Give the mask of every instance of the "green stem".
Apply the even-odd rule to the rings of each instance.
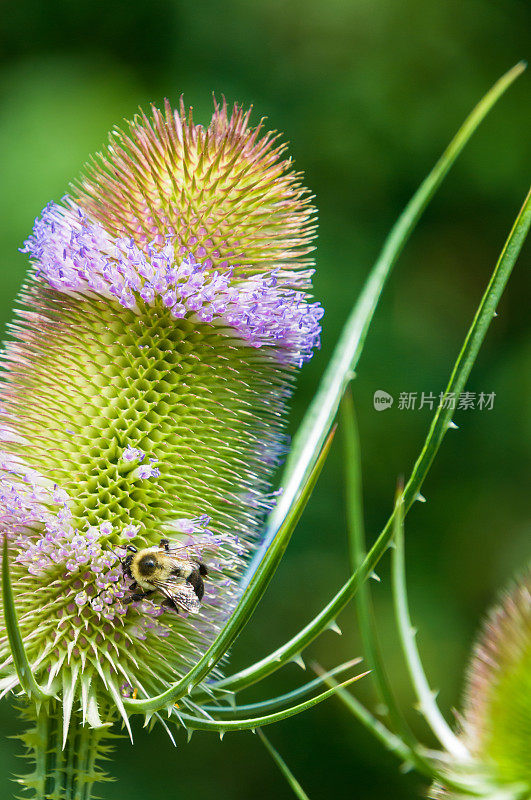
[[[53,700],[37,708],[34,704],[28,704],[22,711],[23,718],[31,723],[29,730],[20,737],[27,749],[27,755],[33,761],[34,771],[27,775],[17,777],[17,781],[28,791],[33,791],[32,800],[91,800],[94,783],[110,779],[96,764],[98,758],[104,758],[110,749],[108,741],[116,736],[110,732],[108,724],[95,729],[83,724],[80,713],[73,712],[63,748],[63,715],[62,706]]]
[[[395,614],[400,641],[413,687],[419,704],[419,709],[442,746],[457,760],[470,761],[470,755],[462,740],[454,733],[439,709],[436,700],[436,692],[431,691],[422,663],[416,642],[416,631],[412,626],[409,610],[405,570],[403,509],[402,498],[398,497],[396,504],[397,510],[394,537],[395,547],[392,554],[392,583]]]
[[[360,631],[368,668],[369,668],[380,700],[384,705],[391,726],[409,751],[408,758],[420,772],[424,771],[430,774],[431,767],[425,758],[421,755],[419,746],[397,703],[380,648],[369,580],[361,584],[355,597]],[[366,557],[366,546],[363,515],[360,441],[351,390],[347,389],[342,401],[341,412],[345,454],[345,481],[350,565],[352,573],[361,567]]]

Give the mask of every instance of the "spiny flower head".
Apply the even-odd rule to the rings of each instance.
[[[497,798],[509,800],[527,800],[531,795],[531,573],[528,568],[527,573],[505,593],[498,605],[488,614],[474,649],[467,675],[464,710],[460,717],[460,731],[459,738],[465,749],[464,755],[457,758],[455,753],[445,753],[440,760],[442,768],[428,796],[434,800],[460,800],[466,797]]]
[[[110,143],[61,202],[47,205],[23,248],[33,266],[4,357],[5,370],[0,395],[0,526],[9,540],[18,620],[34,675],[62,698],[66,728],[72,711],[94,726],[106,720],[130,693],[157,693],[184,674],[213,640],[237,601],[239,580],[259,537],[264,513],[275,503],[270,482],[285,449],[284,419],[296,371],[319,344],[321,307],[309,297],[314,221],[310,199],[273,136],[249,125],[249,113],[217,106],[207,128],[166,104],[164,115],[154,107],[150,120],[141,113],[124,132],[113,132]],[[163,537],[209,571],[199,613],[187,615],[161,606],[162,597],[137,597],[121,565],[128,546],[155,547]],[[5,635],[1,641],[3,693],[18,687]]]
[[[476,647],[469,671],[465,715],[465,734],[468,746],[473,755],[493,773],[495,781],[501,785],[523,785],[531,795],[531,570],[527,575],[507,593],[500,604],[490,613]]]
[[[231,266],[222,271],[213,268],[210,258],[198,263],[192,253],[184,256],[176,251],[176,237],[167,235],[163,246],[152,243],[139,247],[132,238],[112,239],[98,223],[91,223],[80,207],[75,207],[66,197],[67,208],[49,203],[24,248],[37,263],[37,275],[42,274],[50,285],[59,291],[105,296],[140,315],[139,300],[143,306],[168,308],[172,319],[181,319],[191,315],[199,322],[211,323],[230,329],[230,334],[255,347],[276,343],[283,359],[301,362],[311,357],[314,346],[319,343],[321,309],[318,303],[308,303],[304,292],[289,288],[278,269],[259,275],[237,278]]]

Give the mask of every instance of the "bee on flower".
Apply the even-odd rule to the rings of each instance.
[[[62,740],[67,747],[69,726],[88,726],[100,731],[119,714],[129,728],[122,686],[133,687],[140,698],[159,693],[184,676],[214,640],[239,599],[239,582],[259,540],[264,513],[272,507],[272,477],[285,448],[284,421],[297,370],[319,345],[321,305],[311,299],[312,245],[315,229],[312,201],[275,136],[250,125],[248,111],[216,105],[209,126],[196,125],[183,106],[136,117],[126,131],[113,132],[108,149],[98,155],[60,201],[47,204],[22,249],[31,262],[31,272],[20,296],[13,341],[6,346],[0,396],[0,524],[9,546],[11,579],[19,628],[33,676],[58,706]],[[16,691],[19,684],[5,630],[0,638],[1,692]],[[194,699],[186,697],[181,705],[193,712]]]

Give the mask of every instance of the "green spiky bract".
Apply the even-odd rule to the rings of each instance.
[[[63,747],[64,725],[62,710],[59,703],[53,703],[37,712],[30,708],[22,709],[22,717],[33,725],[20,738],[34,764],[33,772],[15,779],[27,790],[32,791],[35,797],[50,800],[90,800],[94,784],[112,780],[101,768],[98,762],[107,759],[112,750],[112,744],[117,735],[109,730],[109,726],[93,727],[83,724],[79,714],[75,714],[69,725],[72,732],[67,737]]]

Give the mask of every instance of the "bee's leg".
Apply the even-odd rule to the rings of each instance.
[[[170,540],[168,539],[162,538],[159,543],[159,547],[163,547],[168,553],[169,549]]]
[[[133,602],[142,600],[149,597],[154,594],[155,590],[149,590],[147,591],[136,591],[127,598],[125,598],[123,602],[127,604]],[[138,589],[138,585],[136,588]]]
[[[173,610],[177,613],[179,613],[179,608],[175,602],[171,598],[167,598],[162,602],[161,606],[164,608],[169,608]]]

